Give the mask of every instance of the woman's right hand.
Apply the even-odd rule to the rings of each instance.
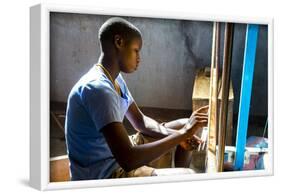
[[[206,106],[202,107],[193,112],[189,120],[186,124],[181,130],[186,136],[186,138],[191,138],[198,130],[203,128],[203,127],[207,126],[208,120],[208,114],[209,106]]]

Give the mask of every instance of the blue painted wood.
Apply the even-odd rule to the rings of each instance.
[[[251,96],[252,84],[254,72],[255,59],[257,42],[258,30],[258,25],[249,24],[247,26],[245,46],[244,55],[243,71],[242,78],[239,109],[238,122],[237,130],[236,145],[236,154],[234,166],[234,170],[243,170],[244,162],[244,156],[246,143],[248,124]]]

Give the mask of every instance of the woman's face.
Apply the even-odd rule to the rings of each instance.
[[[119,62],[120,70],[125,73],[130,73],[136,71],[140,62],[140,52],[142,45],[142,39],[137,37],[132,39],[131,40],[124,43],[123,45],[124,46],[120,48],[119,53]]]

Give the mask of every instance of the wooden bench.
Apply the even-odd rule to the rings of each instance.
[[[54,157],[50,159],[50,182],[59,182],[68,181],[70,180],[69,165],[69,160],[67,155],[61,155],[63,156]]]

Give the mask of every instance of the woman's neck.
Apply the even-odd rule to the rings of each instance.
[[[113,80],[115,80],[119,74],[120,72],[119,66],[117,60],[112,60],[115,58],[113,57],[107,56],[102,53],[99,58],[98,63],[103,65],[104,69],[105,67],[106,69],[110,74]]]

